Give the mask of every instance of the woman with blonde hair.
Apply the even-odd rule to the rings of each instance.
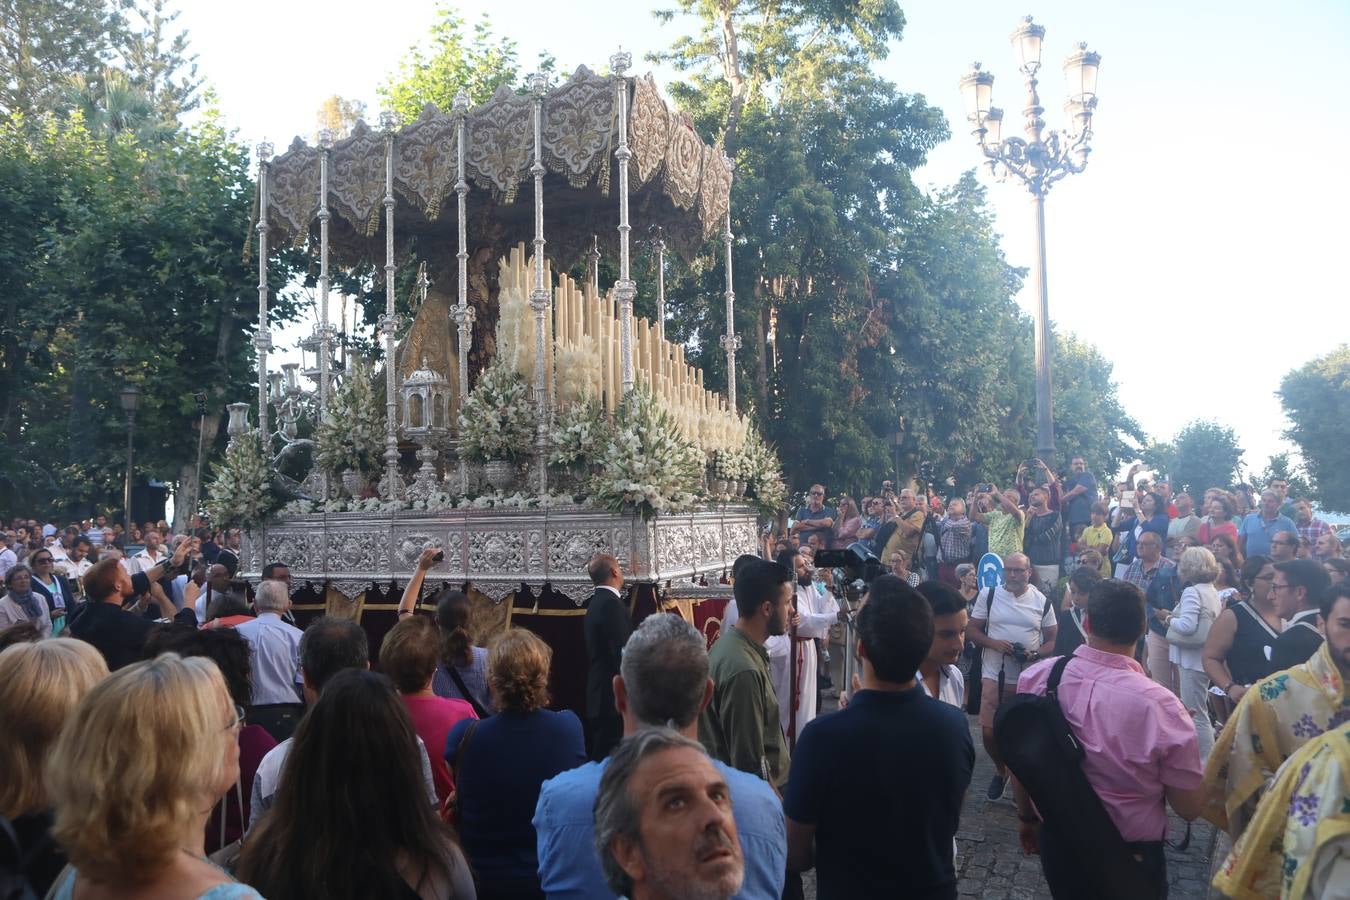
[[[1157,612],[1166,628],[1170,662],[1177,667],[1180,677],[1180,699],[1194,721],[1202,762],[1207,756],[1215,741],[1208,703],[1210,680],[1203,666],[1203,651],[1211,627],[1222,611],[1222,603],[1214,584],[1221,571],[1218,561],[1207,548],[1191,547],[1182,554],[1178,564],[1178,574],[1183,591],[1175,608]]]
[[[93,646],[75,639],[62,638],[12,645],[0,654],[0,747],[0,816],[10,820],[18,837],[20,852],[29,859],[24,873],[35,894],[43,896],[66,863],[66,857],[51,837],[52,813],[43,773],[53,744],[81,698],[109,673],[105,661]]]
[[[539,886],[535,831],[532,822],[542,782],[587,761],[581,723],[573,711],[548,711],[551,650],[538,636],[522,628],[510,628],[489,641],[488,682],[498,710],[491,718],[458,722],[447,739],[445,753],[457,788],[458,820],[464,850],[479,877],[479,893],[486,897],[503,898],[543,897]]]
[[[61,732],[47,770],[47,784],[55,809],[54,835],[71,861],[52,891],[55,900],[151,897],[161,900],[262,900],[256,891],[234,881],[203,856],[206,822],[215,804],[235,783],[239,775],[238,733],[244,712],[232,702],[220,670],[211,659],[167,653],[149,661],[132,664],[114,673],[87,694]]]

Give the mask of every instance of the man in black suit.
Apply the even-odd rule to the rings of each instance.
[[[1277,612],[1287,623],[1283,632],[1274,643],[1270,661],[1276,670],[1283,670],[1307,661],[1320,647],[1324,638],[1318,626],[1319,614],[1324,592],[1329,588],[1329,577],[1321,565],[1312,560],[1294,559],[1275,563],[1276,572],[1271,587]]]
[[[612,682],[619,673],[622,649],[632,630],[630,614],[622,599],[623,575],[618,561],[609,554],[598,554],[590,560],[587,571],[596,589],[589,601],[584,622],[584,632],[588,658],[586,714],[588,719],[590,740],[589,755],[592,760],[602,761],[622,738],[623,724],[615,705]]]

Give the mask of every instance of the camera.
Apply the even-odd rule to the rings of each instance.
[[[993,493],[993,487],[992,483],[977,484],[975,489],[977,493]]]
[[[1013,643],[1011,655],[1019,664],[1025,664],[1029,661],[1030,656],[1025,646],[1020,643]]]
[[[433,561],[437,563],[444,561],[445,555],[444,550],[442,549],[437,551],[433,557]]]
[[[851,544],[843,550],[827,550],[817,551],[814,557],[814,563],[817,568],[843,569],[848,580],[859,580],[867,584],[886,571],[879,560],[866,544],[859,541]]]

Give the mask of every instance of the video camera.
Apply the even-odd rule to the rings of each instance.
[[[860,581],[868,583],[886,572],[879,559],[864,542],[859,541],[851,544],[843,550],[825,550],[817,551],[814,557],[815,567],[842,569],[849,581]]]

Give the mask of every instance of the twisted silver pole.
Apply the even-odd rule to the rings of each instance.
[[[466,199],[469,188],[465,174],[465,156],[466,126],[469,101],[466,93],[460,91],[454,98],[453,111],[457,121],[457,180],[454,188],[457,195],[457,229],[458,241],[457,264],[457,304],[451,314],[457,328],[458,348],[459,405],[461,409],[468,392],[468,356],[472,338],[472,329],[476,312],[467,304],[467,261],[468,257],[466,233]],[[465,456],[459,453],[459,472],[461,492],[468,493],[468,471]]]
[[[631,65],[631,54],[620,50],[610,58],[611,68],[616,81],[619,135],[614,156],[618,164],[619,182],[619,202],[620,274],[614,290],[620,309],[620,337],[622,389],[625,397],[634,387],[633,333],[633,307],[636,291],[630,272],[629,178],[628,163],[632,155],[628,143],[628,84],[625,73]]]
[[[545,283],[543,190],[544,166],[542,162],[542,123],[543,97],[547,87],[547,78],[541,73],[534,73],[527,78],[527,85],[533,96],[533,124],[534,160],[531,169],[534,181],[535,236],[533,241],[534,253],[534,286],[530,295],[530,305],[534,314],[535,326],[534,392],[537,420],[537,440],[539,491],[542,496],[547,492],[546,450],[550,413],[547,378],[545,333],[549,303],[549,292]]]
[[[726,355],[727,387],[728,406],[733,415],[737,412],[736,354],[741,344],[741,338],[735,333],[734,310],[735,295],[733,284],[733,234],[731,230],[730,201],[729,195],[723,238],[725,246],[725,302],[726,332],[720,339]],[[723,155],[723,162],[726,166],[730,175],[733,171],[733,161],[728,157]]]
[[[399,500],[403,493],[403,483],[398,471],[399,453],[397,443],[396,375],[395,343],[398,326],[398,319],[395,309],[394,214],[395,198],[393,192],[393,154],[396,120],[391,112],[381,113],[381,124],[385,138],[385,195],[383,199],[385,214],[385,238],[386,260],[385,267],[386,308],[378,323],[385,345],[386,403],[386,433],[384,458],[385,474],[381,483],[381,495],[386,501]]]
[[[270,199],[268,189],[268,177],[273,149],[271,142],[261,142],[256,149],[259,162],[259,214],[256,229],[258,237],[258,289],[259,311],[258,327],[253,341],[258,357],[258,405],[259,427],[264,454],[269,454],[268,429],[268,353],[272,345],[268,319],[268,238],[269,226],[268,219]]]

